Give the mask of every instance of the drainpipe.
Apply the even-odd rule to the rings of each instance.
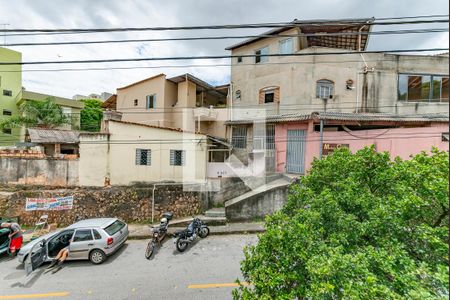
[[[320,121],[320,150],[319,148],[320,152],[319,152],[320,154],[320,159],[322,159],[323,153],[323,132],[324,122],[322,118]]]

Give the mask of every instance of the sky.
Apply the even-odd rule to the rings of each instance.
[[[0,23],[8,29],[23,28],[91,28],[213,25],[248,23],[277,22],[286,22],[294,20],[382,17],[398,17],[420,15],[449,14],[449,0],[420,1],[414,0],[380,0],[376,1],[360,0],[317,0],[313,1],[295,0],[229,0],[225,1],[209,0],[115,0],[52,0],[0,0]],[[105,33],[75,35],[6,37],[6,47],[21,52],[25,61],[52,60],[50,61],[122,58],[222,55],[230,54],[225,48],[241,40],[186,41],[53,46],[7,47],[8,43],[31,42],[80,41],[111,39],[135,39],[192,36],[259,34],[268,29],[236,30],[214,30],[192,31]],[[217,61],[154,62],[129,62],[88,65],[64,66],[69,68],[116,67],[146,67],[141,69],[115,70],[65,71],[29,72],[24,69],[41,69],[62,68],[62,65],[24,66],[23,85],[27,90],[70,98],[76,94],[86,95],[93,93],[109,92],[114,93],[117,88],[156,74],[164,73],[168,76],[190,73],[214,85],[229,83],[230,70],[229,66],[221,66],[169,68],[160,66],[199,64],[205,65],[218,64],[226,64],[227,60]],[[368,50],[400,49],[411,48],[448,48],[449,43],[448,32],[445,33],[371,36]],[[438,28],[446,25],[433,24],[416,26],[415,28]],[[372,30],[391,30],[400,28],[396,26],[379,28],[375,26]],[[4,37],[0,37],[0,46],[4,46]],[[411,24],[400,29],[414,28]]]

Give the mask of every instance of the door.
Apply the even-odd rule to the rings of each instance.
[[[73,259],[88,259],[89,253],[94,246],[94,242],[91,229],[77,229],[74,234],[71,242],[69,247],[70,257]]]
[[[46,260],[47,256],[47,251],[46,242],[47,241],[43,240],[35,244],[30,251],[25,261],[24,267],[26,272],[27,276],[32,272],[42,265]]]
[[[306,130],[287,130],[287,144],[286,171],[287,173],[304,174],[305,168],[304,164],[305,160],[305,144]]]

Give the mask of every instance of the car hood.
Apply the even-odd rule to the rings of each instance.
[[[46,239],[50,238],[56,234],[60,232],[60,230],[56,231],[54,231],[37,238],[31,241],[21,248],[20,252],[26,252],[30,251],[33,246],[43,240]]]

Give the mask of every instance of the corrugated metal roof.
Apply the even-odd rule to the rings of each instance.
[[[79,143],[79,131],[61,130],[51,129],[31,128],[27,130],[29,138],[31,143],[48,144],[52,144],[56,143],[61,144],[75,144]]]
[[[353,121],[366,122],[384,121],[391,122],[449,122],[449,114],[442,113],[438,114],[405,115],[399,115],[383,113],[349,113],[327,112],[314,112],[310,114],[299,113],[278,115],[274,116],[269,116],[265,118],[259,118],[243,120],[237,120],[227,121],[225,125],[241,125],[261,122],[272,123],[295,122],[315,119],[320,120]]]

